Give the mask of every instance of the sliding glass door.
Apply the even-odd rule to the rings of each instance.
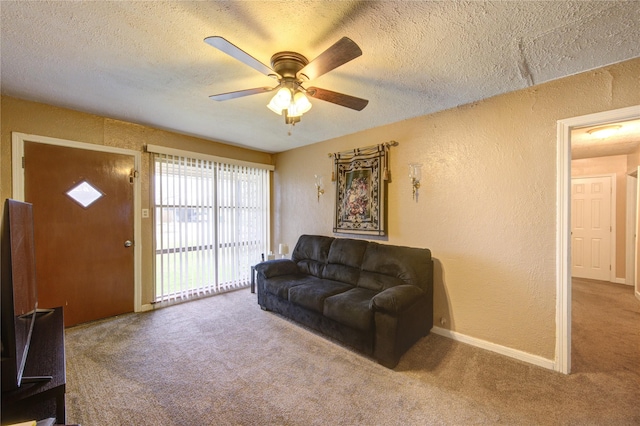
[[[208,293],[215,293],[245,286],[250,283],[250,267],[259,261],[268,248],[269,223],[269,173],[267,169],[175,155],[155,153],[154,158],[155,248],[155,289],[157,302],[185,298]]]

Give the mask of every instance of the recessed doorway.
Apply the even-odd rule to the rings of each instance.
[[[572,130],[603,125],[624,121],[640,119],[640,105],[630,107],[572,118],[558,121],[557,130],[557,159],[558,169],[557,192],[557,271],[556,340],[556,356],[555,369],[566,374],[571,371],[571,220],[571,188]],[[585,149],[593,149],[592,145]]]

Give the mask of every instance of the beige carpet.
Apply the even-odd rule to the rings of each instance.
[[[602,283],[575,283],[574,288],[574,309],[585,318],[574,318],[575,373],[566,376],[434,335],[422,339],[403,357],[396,369],[390,370],[274,314],[261,311],[249,289],[187,303],[144,314],[132,314],[72,328],[66,331],[67,369],[67,422],[85,426],[118,425],[350,425],[585,424],[640,425],[640,303],[634,298],[630,287],[605,284],[603,288],[622,287],[627,293],[603,296]],[[602,319],[593,320],[596,309],[588,303],[624,299],[624,319],[631,331],[621,337],[611,335],[616,325],[601,324]]]

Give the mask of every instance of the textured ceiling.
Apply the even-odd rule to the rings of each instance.
[[[305,1],[121,1],[37,1],[1,1],[1,91],[6,95],[42,102],[269,152],[278,152],[441,110],[640,56],[640,1],[521,1],[517,2],[401,1]],[[220,35],[267,65],[273,52],[293,50],[312,60],[344,35],[358,43],[364,55],[310,82],[315,86],[368,99],[370,103],[361,113],[313,98],[313,107],[294,128],[291,137],[282,117],[265,108],[272,94],[267,93],[221,102],[208,99],[211,94],[274,85],[274,81],[203,42],[205,36]]]

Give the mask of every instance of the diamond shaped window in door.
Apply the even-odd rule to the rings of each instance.
[[[88,207],[104,195],[101,191],[96,188],[86,181],[83,181],[65,193],[83,207],[86,208]]]

